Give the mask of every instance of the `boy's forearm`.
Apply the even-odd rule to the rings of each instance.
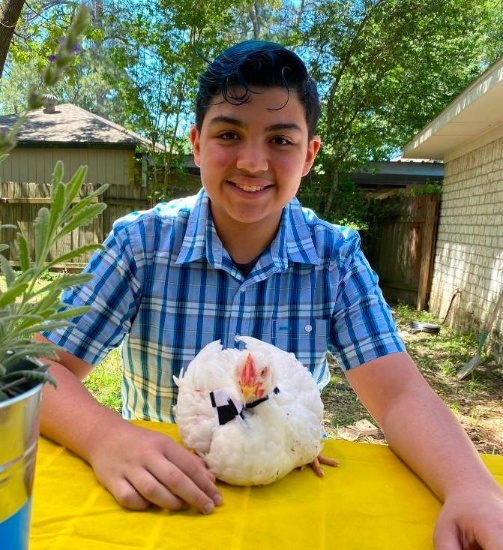
[[[62,365],[51,361],[50,371],[57,383],[57,388],[47,385],[44,390],[41,402],[41,434],[65,446],[83,458],[88,461],[94,445],[98,443],[116,423],[123,423],[124,421],[119,415],[97,402],[95,398],[75,375]]]
[[[451,411],[436,395],[427,393],[422,397],[417,395],[415,399],[405,398],[397,401],[382,421],[382,427],[390,447],[420,476],[442,501],[455,492],[459,494],[466,490],[497,485],[469,438]]]
[[[482,487],[495,487],[496,483],[460,424],[454,415],[428,385],[407,353],[401,352],[378,358],[347,372],[346,376],[363,403],[382,428],[390,446],[428,485],[444,501],[448,495],[468,487],[472,489],[478,484]]]

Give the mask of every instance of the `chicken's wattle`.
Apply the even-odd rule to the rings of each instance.
[[[198,453],[218,479],[236,485],[264,485],[278,480],[296,468],[313,462],[321,451],[323,406],[319,391],[310,373],[292,354],[254,338],[242,336],[235,338],[246,345],[246,349],[222,348],[220,341],[210,343],[194,358],[180,378],[175,379],[179,387],[175,416],[184,444]]]

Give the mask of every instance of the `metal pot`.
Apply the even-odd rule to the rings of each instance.
[[[41,393],[44,384],[39,384],[34,387],[11,399],[0,403],[0,547],[10,550],[28,550],[31,512],[31,501],[37,445],[39,434],[39,409]]]

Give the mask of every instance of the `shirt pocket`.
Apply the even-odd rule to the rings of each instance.
[[[316,367],[325,360],[327,349],[328,351],[330,328],[330,319],[307,317],[308,316],[294,319],[273,319],[271,323],[271,343],[283,350],[294,353],[299,361],[313,373]]]

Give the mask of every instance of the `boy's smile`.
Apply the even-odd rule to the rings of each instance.
[[[222,98],[216,98],[206,114],[200,131],[193,127],[190,134],[196,164],[200,166],[202,182],[211,200],[211,211],[219,236],[235,260],[239,261],[233,253],[234,244],[253,232],[253,247],[258,254],[271,242],[276,233],[283,208],[296,194],[302,177],[309,172],[320,146],[319,137],[308,139],[308,130],[303,107],[298,98],[296,92],[274,87],[270,88],[256,88],[247,103],[238,105],[232,104]]]

